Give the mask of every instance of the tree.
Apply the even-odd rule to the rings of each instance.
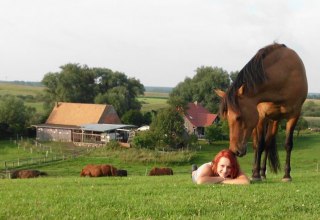
[[[297,123],[296,128],[297,132],[297,136],[299,136],[301,130],[304,130],[308,128],[308,126],[309,126],[307,121],[302,117],[300,117]]]
[[[222,122],[217,122],[219,123],[215,123],[205,128],[205,136],[209,143],[212,143],[213,141],[224,140],[228,138],[228,134],[227,136],[225,132],[226,128],[226,123]]]
[[[122,116],[121,121],[125,124],[130,124],[135,125],[140,127],[140,126],[144,124],[144,117],[142,113],[138,110],[129,110]]]
[[[51,102],[63,101],[66,102],[92,103],[96,94],[95,91],[95,73],[86,66],[81,66],[78,64],[67,64],[60,67],[62,71],[59,73],[49,73],[44,76],[42,82],[46,87],[45,91]]]
[[[140,110],[141,106],[140,102],[136,99],[139,95],[143,95],[145,90],[143,85],[140,82],[140,81],[134,78],[129,78],[124,74],[120,72],[112,72],[111,70],[103,68],[95,68],[92,70],[96,73],[96,78],[97,90],[98,94],[95,99],[95,103],[105,103],[113,105],[117,111],[120,117],[127,111],[131,109],[132,110]]]
[[[304,104],[302,108],[302,115],[304,116],[319,117],[320,115],[320,105],[318,104],[314,101],[309,101],[307,100]]]
[[[179,144],[183,143],[183,136],[185,132],[184,127],[184,121],[182,117],[176,109],[172,108],[167,108],[159,111],[156,116],[152,122],[150,126],[151,131],[154,132],[155,137],[158,141],[158,142],[161,147],[161,142],[163,143],[165,147],[170,147],[177,148]]]
[[[239,71],[231,71],[229,75],[230,75],[230,78],[232,82],[234,82],[238,75]]]
[[[168,103],[175,107],[181,107],[186,106],[185,103],[192,102],[196,101],[200,103],[211,112],[217,112],[220,101],[220,98],[215,94],[214,89],[218,88],[224,90],[228,88],[230,84],[230,78],[227,72],[221,68],[215,67],[201,67],[196,69],[196,75],[192,78],[186,78],[184,82],[178,84],[172,91],[170,95]]]
[[[1,99],[0,104],[0,122],[2,130],[2,132],[4,132],[8,134],[14,134],[23,133],[28,126],[30,126],[32,117],[34,115],[36,111],[34,108],[28,107],[25,106],[22,100],[18,99],[13,96],[6,96]]]
[[[47,73],[41,82],[46,86],[45,94],[46,106],[51,107],[53,106],[54,102],[67,102],[90,103],[109,104],[114,106],[117,112],[120,117],[127,111],[131,109],[140,110],[141,106],[140,102],[136,98],[144,93],[144,87],[140,82],[134,78],[128,78],[125,74],[118,72],[114,72],[108,69],[102,68],[90,68],[85,65],[81,66],[78,64],[67,64],[60,67],[62,71],[55,73]]]

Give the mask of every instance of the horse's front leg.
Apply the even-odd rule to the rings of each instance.
[[[291,159],[291,154],[293,147],[293,137],[294,129],[298,120],[299,117],[296,118],[290,119],[289,119],[286,125],[286,140],[285,144],[286,154],[286,161],[284,170],[285,172],[284,176],[282,180],[282,181],[287,182],[292,180],[291,175],[290,177],[291,167],[290,163]]]
[[[255,153],[254,156],[254,161],[251,180],[254,181],[261,181],[261,177],[260,173],[261,167],[261,157],[263,152],[265,148],[265,142],[264,131],[263,122],[264,121],[260,120],[257,126],[254,130],[252,136],[253,134],[253,145]]]
[[[267,161],[268,157],[270,160],[270,156],[277,155],[276,142],[276,136],[278,128],[278,123],[279,122],[275,121],[268,120],[265,125],[264,129],[265,129],[265,143],[264,149],[265,153],[261,168],[260,174],[263,179],[266,179]],[[270,150],[271,152],[272,155],[270,155]]]

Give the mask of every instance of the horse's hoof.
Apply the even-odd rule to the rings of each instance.
[[[291,182],[292,180],[292,178],[284,178],[283,177],[282,182]]]
[[[262,181],[263,180],[266,180],[266,176],[261,176]]]
[[[262,181],[262,179],[258,177],[251,177],[251,181],[253,182],[257,182]]]

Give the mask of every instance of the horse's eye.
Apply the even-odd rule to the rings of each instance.
[[[240,121],[241,120],[241,116],[237,116],[236,119],[236,121]]]

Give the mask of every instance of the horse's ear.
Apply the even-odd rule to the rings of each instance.
[[[223,98],[225,97],[225,92],[219,89],[214,89],[215,93],[220,97]]]
[[[240,96],[244,94],[244,85],[243,85],[238,89],[237,94],[239,96]]]

